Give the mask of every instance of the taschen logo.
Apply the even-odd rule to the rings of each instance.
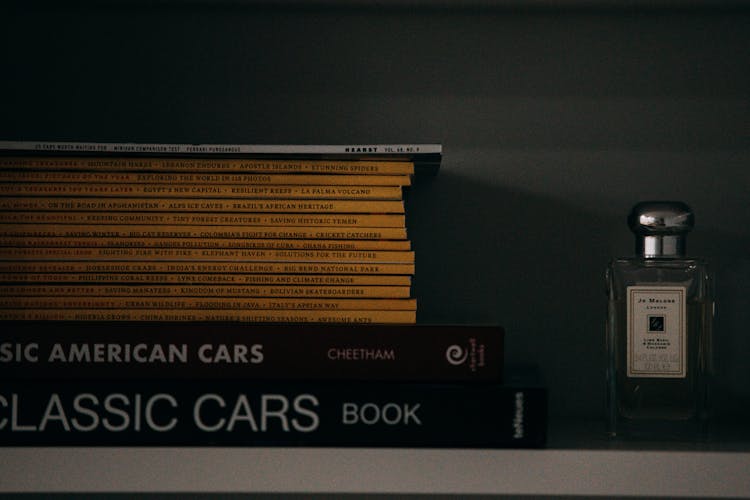
[[[464,346],[456,344],[451,345],[446,349],[445,356],[448,363],[453,366],[468,365],[471,372],[476,372],[478,368],[485,366],[485,348],[484,344],[478,344],[475,338],[470,338],[468,344]]]

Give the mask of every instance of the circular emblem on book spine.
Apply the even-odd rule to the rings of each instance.
[[[465,349],[458,345],[450,345],[446,351],[446,358],[448,362],[452,365],[460,365],[467,361],[468,355],[468,350]]]

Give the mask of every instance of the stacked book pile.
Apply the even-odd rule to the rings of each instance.
[[[367,325],[252,325],[232,323],[139,322],[21,322],[4,322],[0,342],[0,445],[218,446],[515,447],[539,447],[545,444],[547,419],[545,389],[526,380],[503,377],[503,329],[491,326]]]
[[[232,146],[210,148],[168,145],[141,146],[36,144],[28,149],[49,153],[0,156],[0,445],[255,446],[540,447],[546,438],[546,392],[541,386],[504,374],[504,330],[498,326],[415,325],[416,305],[410,291],[415,259],[406,233],[403,193],[420,166],[439,163],[439,148],[422,157],[423,147],[332,151],[248,151]]]
[[[71,150],[58,145],[8,143],[0,163],[0,315],[4,320],[233,321],[264,323],[416,323],[416,301],[409,292],[416,261],[407,235],[403,194],[415,174],[415,161],[429,156],[431,166],[439,163],[439,146],[289,147],[192,146],[174,145],[77,145]]]

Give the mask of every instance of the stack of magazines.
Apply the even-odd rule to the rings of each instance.
[[[0,143],[0,382],[0,444],[12,445],[536,447],[546,440],[546,391],[537,383],[504,373],[504,330],[498,325],[429,325],[416,323],[416,301],[410,290],[416,263],[405,223],[404,191],[421,176],[435,173],[440,161],[440,146],[220,146],[33,143]]]
[[[0,282],[0,320],[237,321],[260,323],[416,323],[416,299],[411,296],[411,279],[415,269],[415,256],[407,236],[404,193],[418,171],[433,173],[440,161],[440,146],[214,146],[119,144],[2,143],[0,161]]]

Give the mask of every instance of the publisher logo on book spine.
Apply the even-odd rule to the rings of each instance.
[[[467,365],[471,372],[476,372],[477,369],[485,366],[485,348],[484,344],[478,344],[475,338],[470,338],[466,345],[453,344],[448,347],[445,352],[445,356],[446,360],[450,365],[457,366]]]

